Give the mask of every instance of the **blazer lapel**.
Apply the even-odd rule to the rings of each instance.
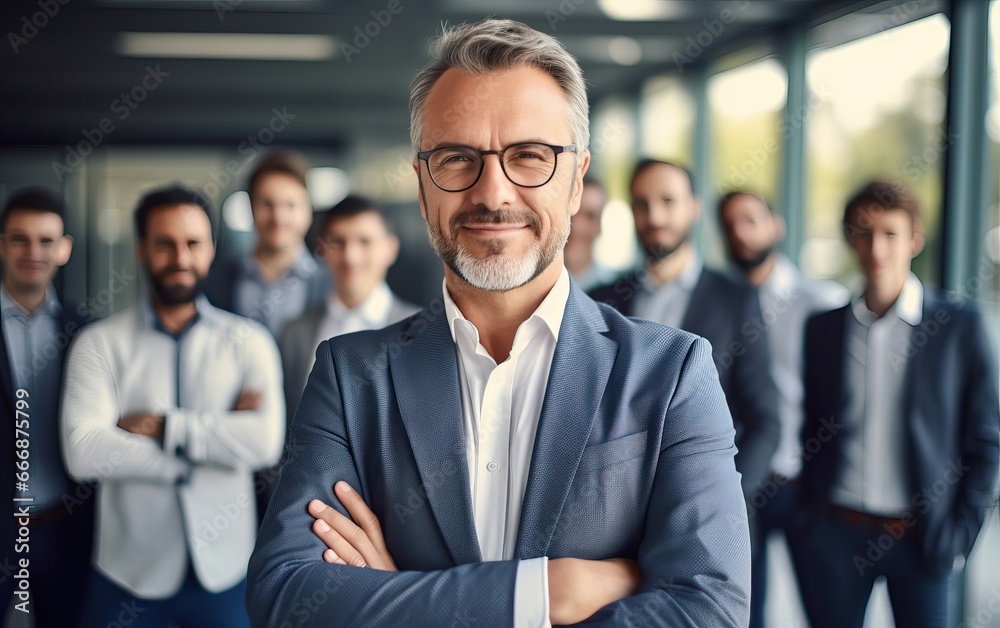
[[[398,351],[389,350],[390,372],[400,411],[422,481],[427,482],[434,477],[435,490],[426,492],[430,506],[456,565],[482,561],[475,531],[455,345],[446,318],[443,305],[437,300],[440,311],[429,320],[422,316],[414,320],[401,338]],[[442,469],[455,469],[454,473],[442,473]]]
[[[4,408],[13,408],[14,404],[14,392],[13,379],[6,344],[5,334],[1,322],[0,325],[0,402],[2,402]],[[2,429],[8,429],[5,424]]]
[[[702,324],[706,319],[707,310],[715,301],[707,282],[708,276],[703,269],[694,288],[691,293],[686,310],[682,318],[680,328],[700,335],[703,328]],[[718,349],[713,346],[713,353]]]
[[[590,435],[618,350],[618,343],[602,334],[608,330],[596,304],[583,294],[573,282],[553,359],[532,454],[514,557],[522,559],[545,556]]]

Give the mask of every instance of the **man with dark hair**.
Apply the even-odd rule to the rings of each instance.
[[[591,291],[593,299],[616,308],[624,314],[676,327],[703,337],[710,341],[717,370],[738,434],[736,464],[742,476],[743,490],[748,497],[766,476],[779,439],[778,393],[770,372],[770,350],[756,289],[705,267],[690,236],[701,215],[701,205],[694,193],[691,172],[677,164],[647,158],[638,164],[631,179],[632,208],[638,236],[647,254],[647,262],[643,269],[616,282]]]
[[[910,271],[911,261],[923,248],[924,239],[919,204],[913,192],[898,184],[875,181],[863,187],[847,204],[843,221],[845,237],[858,258],[865,280],[863,292],[849,305],[808,320],[805,342],[805,418],[802,441],[822,443],[805,457],[799,483],[804,541],[798,559],[804,598],[812,627],[860,628],[875,578],[885,577],[897,625],[917,628],[952,626],[951,589],[953,571],[971,551],[993,496],[997,475],[999,418],[996,360],[981,317],[972,302],[925,287]]]
[[[65,202],[56,191],[41,187],[26,187],[14,192],[4,207],[0,221],[0,258],[4,266],[0,294],[2,321],[0,328],[0,424],[0,457],[4,461],[0,500],[26,516],[4,517],[0,526],[0,561],[5,567],[0,579],[0,617],[12,596],[18,610],[30,613],[37,628],[77,626],[86,591],[81,578],[88,571],[93,531],[93,501],[76,499],[89,489],[74,484],[66,475],[58,437],[59,398],[65,350],[84,322],[72,308],[59,303],[51,282],[55,274],[69,259],[73,241],[64,231]],[[29,577],[14,579],[22,566]]]
[[[734,430],[705,340],[646,321],[629,320],[580,292],[564,267],[563,250],[590,160],[587,94],[580,66],[557,40],[515,21],[492,19],[443,29],[431,60],[411,83],[411,136],[421,209],[432,245],[445,265],[441,298],[419,314],[384,329],[337,336],[321,343],[290,432],[296,451],[284,467],[250,564],[247,603],[255,625],[476,626],[542,626],[584,622],[654,626],[744,626],[749,610],[749,540],[746,511],[734,462]]]
[[[399,249],[399,241],[382,209],[373,201],[359,196],[349,196],[317,218],[321,223],[318,235],[320,254],[334,279],[334,288],[325,305],[308,311],[287,326],[280,345],[285,377],[285,391],[288,416],[292,417],[310,370],[315,362],[315,351],[322,341],[342,334],[371,329],[380,329],[416,313],[421,308],[396,296],[385,282],[387,272],[396,261]]]
[[[771,360],[770,371],[777,386],[781,427],[779,447],[771,459],[769,473],[761,487],[749,496],[749,508],[753,514],[752,543],[754,547],[751,616],[751,628],[764,627],[764,603],[766,598],[768,537],[775,533],[784,534],[791,552],[796,552],[798,543],[793,524],[795,518],[796,480],[803,461],[799,435],[802,425],[802,350],[805,322],[810,315],[844,305],[849,297],[848,290],[836,282],[807,279],[777,247],[785,233],[784,221],[760,196],[748,191],[739,190],[725,194],[719,202],[718,216],[735,276],[758,287],[763,326],[767,328]]]
[[[124,608],[141,608],[140,624],[243,627],[249,623],[242,605],[247,561],[258,524],[250,472],[277,462],[283,442],[284,414],[279,360],[274,340],[259,323],[213,308],[200,292],[214,252],[208,202],[197,192],[174,186],[147,193],[136,208],[137,255],[151,288],[139,305],[89,326],[74,343],[68,359],[62,418],[62,437],[68,469],[76,479],[98,481],[98,536],[85,620],[87,626],[112,625]]]
[[[594,257],[594,249],[595,241],[601,233],[601,218],[607,199],[607,195],[602,185],[597,180],[589,178],[584,178],[580,209],[571,219],[571,228],[564,252],[567,269],[580,288],[585,291],[610,282],[615,278],[615,272],[599,263]]]
[[[248,255],[228,260],[221,260],[212,269],[206,294],[215,306],[264,323],[276,339],[280,337],[285,325],[308,309],[322,305],[329,291],[330,279],[326,269],[312,257],[304,240],[314,218],[306,181],[308,165],[300,155],[285,151],[276,151],[263,156],[247,182],[257,240],[254,249]]]

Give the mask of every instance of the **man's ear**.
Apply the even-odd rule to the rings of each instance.
[[[415,159],[413,162],[413,167],[417,177],[418,187],[418,200],[421,214],[425,221],[427,220],[427,213],[425,201],[425,198],[422,180],[420,174],[420,170],[419,159]]]
[[[573,188],[574,191],[570,203],[570,216],[575,215],[580,209],[584,184],[583,183],[584,177],[589,167],[591,158],[590,151],[585,149],[581,153],[574,176],[575,176]]]
[[[71,254],[74,240],[71,235],[65,234],[58,240],[56,255],[56,265],[62,267],[69,261]]]
[[[148,259],[147,250],[143,239],[139,238],[136,243],[136,257],[139,262],[143,265],[147,265]]]
[[[397,261],[400,248],[400,240],[395,234],[389,234],[387,237],[386,268],[390,267]]]
[[[782,241],[786,235],[787,231],[785,220],[780,214],[772,213],[771,216],[774,221],[775,233],[775,243]]]
[[[913,233],[911,241],[911,259],[919,255],[925,244],[925,237],[923,232],[918,230]]]

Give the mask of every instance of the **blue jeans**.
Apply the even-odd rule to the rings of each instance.
[[[170,598],[155,600],[137,598],[118,586],[96,570],[91,571],[89,598],[86,606],[84,627],[91,628],[165,628],[170,624],[185,628],[249,628],[250,624],[245,605],[246,580],[221,593],[212,593],[203,589],[189,564],[188,572],[180,591]]]

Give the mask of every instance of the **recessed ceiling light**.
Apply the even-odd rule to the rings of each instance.
[[[328,35],[201,33],[168,33],[122,32],[118,37],[116,50],[119,55],[138,57],[221,59],[319,61],[333,58],[337,53],[337,39]]]

